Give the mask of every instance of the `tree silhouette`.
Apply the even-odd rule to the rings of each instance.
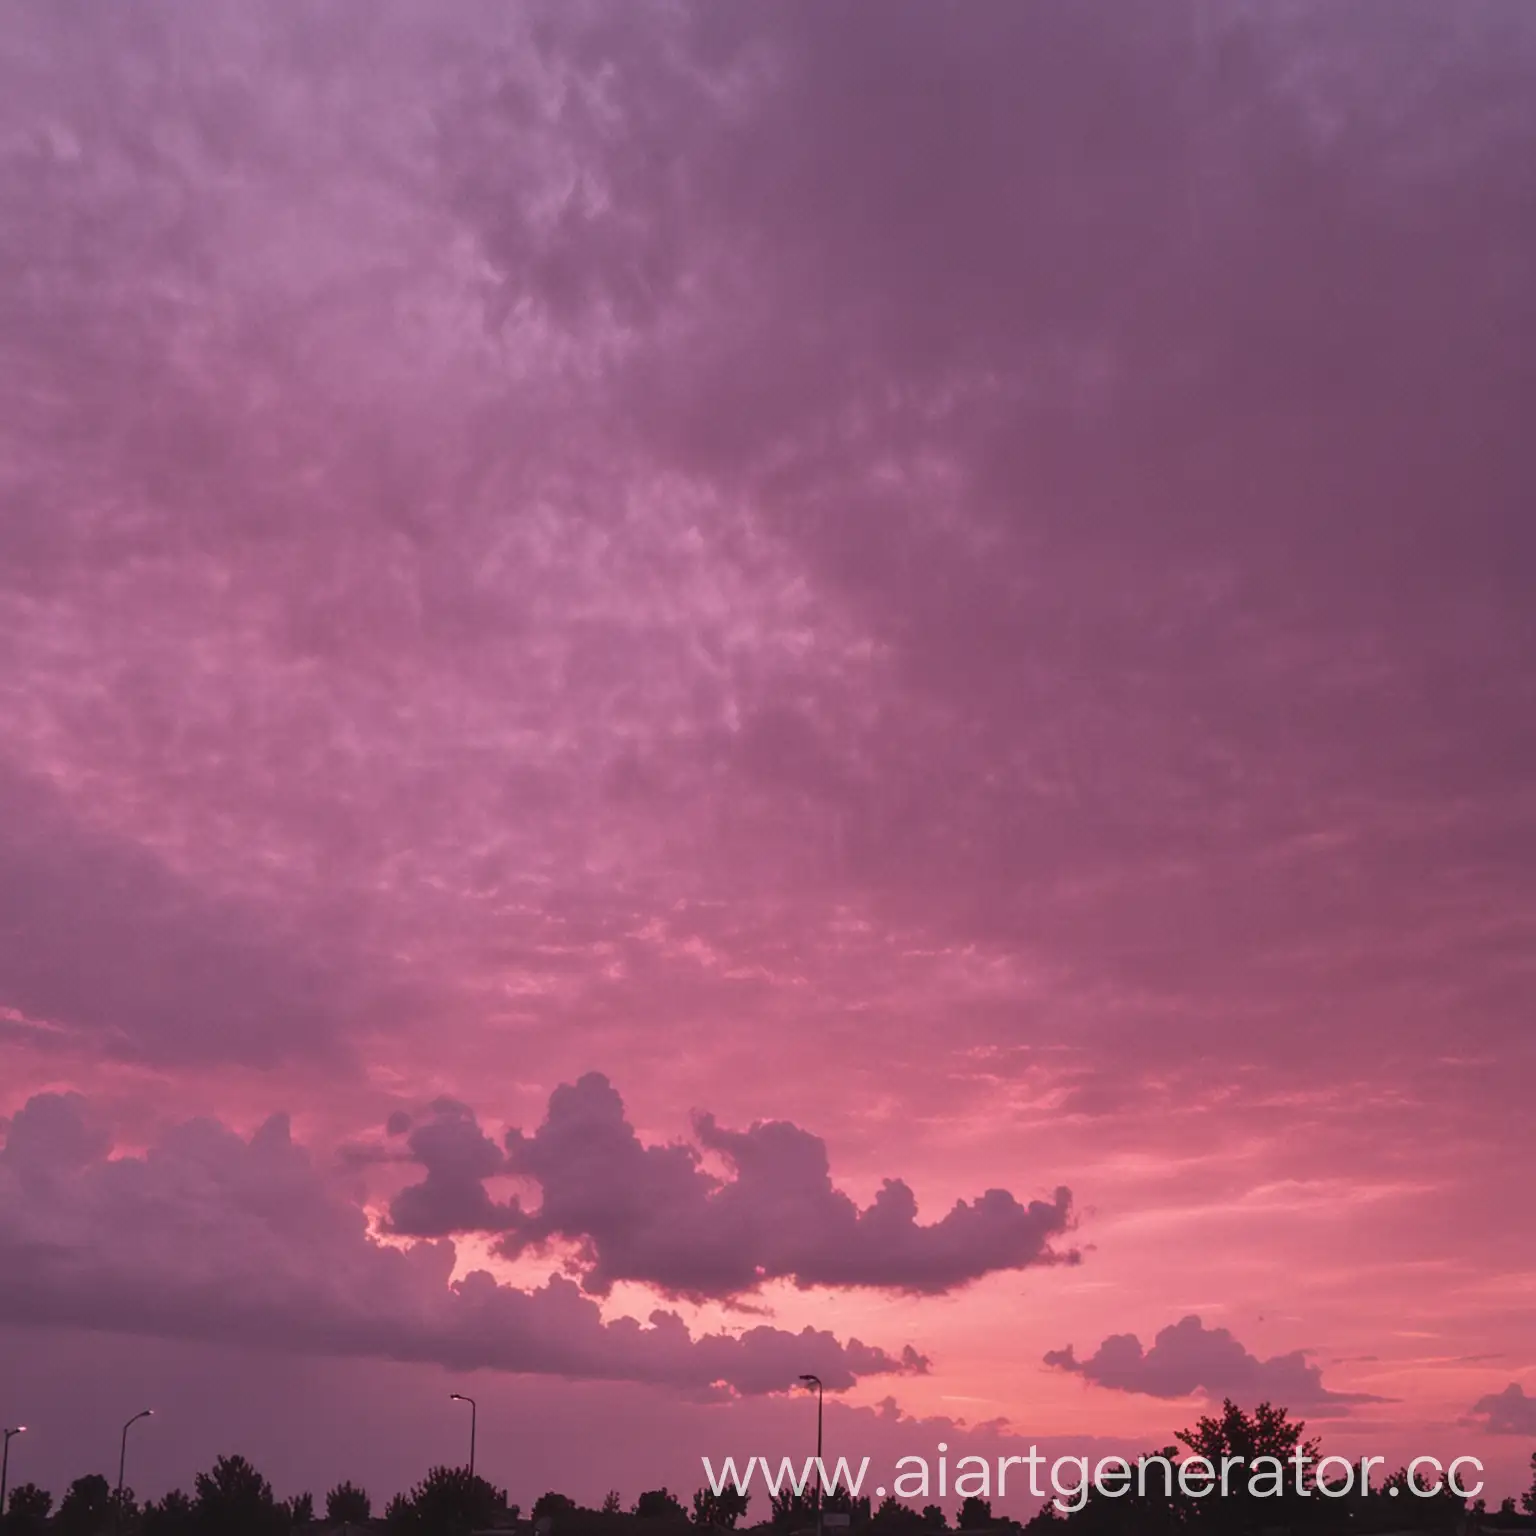
[[[88,1474],[74,1481],[65,1495],[51,1524],[51,1529],[59,1536],[94,1536],[109,1523],[112,1511],[112,1489],[104,1475]]]
[[[986,1529],[994,1523],[990,1500],[975,1495],[965,1498],[960,1508],[957,1525],[959,1530],[966,1531]]]
[[[368,1521],[372,1514],[371,1500],[366,1490],[347,1480],[336,1485],[325,1495],[325,1519],[328,1524],[360,1524]]]
[[[1225,1399],[1219,1415],[1202,1417],[1193,1428],[1179,1431],[1176,1438],[1193,1454],[1205,1458],[1218,1474],[1224,1457],[1243,1459],[1240,1474],[1231,1480],[1229,1496],[1205,1496],[1193,1499],[1177,1494],[1173,1504],[1185,1511],[1185,1517],[1211,1530],[1244,1532],[1277,1525],[1292,1526],[1316,1519],[1324,1507],[1309,1493],[1296,1493],[1296,1470],[1286,1462],[1297,1452],[1315,1461],[1320,1442],[1304,1438],[1305,1423],[1291,1420],[1285,1410],[1262,1401],[1250,1416],[1229,1399]],[[1250,1492],[1250,1473],[1259,1457],[1271,1457],[1284,1469],[1279,1494]],[[1302,1488],[1311,1490],[1312,1480],[1309,1468],[1302,1476]]]
[[[693,1518],[695,1524],[734,1531],[738,1520],[745,1515],[751,1496],[726,1486],[718,1495],[706,1487],[700,1487],[693,1496]]]
[[[536,1521],[543,1518],[554,1518],[575,1513],[578,1508],[576,1501],[564,1494],[551,1490],[539,1496],[532,1507],[531,1518]]]
[[[824,1493],[822,1507],[825,1512],[833,1512],[844,1513],[850,1516],[850,1525],[855,1526],[867,1525],[870,1520],[870,1499],[866,1496],[855,1499],[846,1487],[838,1487]]]
[[[1203,1458],[1212,1470],[1191,1469],[1190,1487],[1210,1490],[1193,1496],[1184,1492],[1178,1470],[1171,1468],[1181,1455],[1177,1446],[1166,1447],[1133,1466],[1130,1482],[1115,1495],[1090,1488],[1081,1508],[1063,1515],[1049,1499],[1022,1529],[1037,1536],[1060,1525],[1073,1527],[1065,1536],[1170,1536],[1197,1528],[1205,1536],[1254,1536],[1269,1529],[1297,1533],[1455,1530],[1465,1514],[1464,1502],[1444,1488],[1431,1497],[1410,1491],[1406,1471],[1393,1474],[1378,1491],[1354,1488],[1349,1496],[1326,1497],[1304,1466],[1301,1492],[1297,1493],[1297,1453],[1316,1463],[1320,1442],[1305,1438],[1305,1424],[1266,1402],[1248,1415],[1227,1399],[1219,1414],[1204,1417],[1176,1437],[1191,1455]],[[1219,1491],[1223,1459],[1241,1462],[1232,1472],[1225,1496]],[[1433,1480],[1419,1478],[1416,1487],[1427,1490]],[[1339,1476],[1330,1486],[1341,1490],[1345,1480]],[[1255,1466],[1264,1457],[1273,1461]]]
[[[364,1524],[371,1518],[371,1500],[365,1490],[346,1481],[332,1488],[326,1496],[326,1519],[329,1524]]]
[[[198,1526],[205,1531],[223,1536],[272,1536],[283,1531],[286,1525],[286,1510],[276,1502],[270,1483],[246,1458],[238,1454],[218,1457],[212,1471],[198,1474],[195,1481],[195,1513]]]
[[[288,1524],[292,1527],[308,1525],[313,1522],[314,1514],[313,1497],[307,1490],[285,1501],[284,1508]]]
[[[147,1503],[142,1512],[139,1529],[140,1536],[191,1536],[197,1529],[197,1513],[192,1500],[178,1488],[166,1493],[160,1501]]]
[[[7,1536],[37,1536],[42,1531],[52,1509],[52,1494],[33,1483],[27,1482],[15,1486],[10,1492],[5,1513],[4,1528]]]
[[[1532,1478],[1530,1488],[1521,1497],[1521,1508],[1528,1515],[1536,1517],[1536,1452],[1533,1452],[1530,1459],[1530,1466]]]
[[[109,1517],[114,1531],[136,1528],[140,1517],[140,1509],[133,1488],[126,1486],[115,1490],[109,1496]]]
[[[770,1495],[770,1517],[773,1524],[779,1527],[796,1527],[804,1525],[814,1520],[816,1507],[813,1494],[808,1493],[796,1494],[786,1484],[779,1493]]]
[[[924,1525],[932,1529],[948,1529],[948,1519],[941,1505],[930,1504],[923,1507],[921,1519]]]
[[[1459,1525],[1465,1513],[1465,1501],[1457,1497],[1442,1485],[1437,1493],[1428,1492],[1437,1480],[1421,1471],[1411,1477],[1405,1467],[1385,1479],[1379,1492],[1369,1501],[1376,1528],[1390,1530],[1451,1530]],[[1415,1486],[1419,1493],[1410,1492]]]
[[[871,1524],[882,1532],[914,1532],[926,1527],[923,1516],[894,1496],[886,1495],[871,1517]]]
[[[1248,1466],[1258,1456],[1271,1456],[1283,1462],[1299,1448],[1310,1458],[1315,1458],[1319,1449],[1318,1440],[1304,1440],[1305,1423],[1290,1420],[1284,1408],[1277,1408],[1267,1402],[1260,1403],[1251,1415],[1245,1414],[1230,1398],[1225,1400],[1220,1415],[1201,1417],[1193,1429],[1178,1431],[1176,1438],[1192,1452],[1219,1464],[1223,1456],[1242,1457]]]
[[[1153,1466],[1144,1481],[1134,1472],[1129,1487],[1117,1496],[1102,1494],[1091,1486],[1082,1507],[1066,1516],[1056,1508],[1053,1495],[1026,1525],[1025,1530],[1039,1531],[1059,1523],[1073,1525],[1073,1536],[1122,1536],[1157,1536],[1180,1529],[1192,1520],[1193,1502],[1182,1494],[1174,1477]],[[1179,1454],[1177,1446],[1169,1446],[1139,1459],[1144,1462],[1160,1459],[1172,1466]]]
[[[607,1516],[622,1514],[622,1502],[619,1490],[615,1489],[610,1489],[605,1496],[601,1508],[601,1513]]]
[[[688,1516],[680,1500],[666,1488],[662,1488],[641,1492],[633,1511],[638,1518],[686,1521]]]
[[[471,1530],[491,1525],[507,1509],[506,1494],[464,1467],[437,1466],[431,1469],[424,1480],[413,1489],[410,1497],[393,1499],[385,1515],[393,1531],[421,1531],[426,1536],[462,1536]]]

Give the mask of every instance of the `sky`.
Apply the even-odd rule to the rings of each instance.
[[[701,1455],[808,1452],[815,1414],[798,1374],[825,1380],[828,1450],[877,1460],[953,1446],[1155,1449],[1224,1398],[1282,1403],[1343,1454],[1481,1456],[1494,1497],[1521,1488],[1536,1433],[1536,966],[1536,289],[1536,13],[1518,0],[1119,4],[490,4],[344,0],[326,5],[4,3],[0,43],[0,1420],[28,1425],[10,1474],[53,1487],[112,1464],[132,1412],[130,1484],[155,1496],[238,1449],[287,1494],[352,1478],[383,1498],[465,1451],[464,1391],[478,1401],[478,1468],[519,1499],[699,1485]]]

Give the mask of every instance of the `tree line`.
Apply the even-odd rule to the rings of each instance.
[[[226,1455],[196,1477],[191,1495],[178,1489],[141,1504],[129,1488],[119,1497],[102,1474],[89,1474],[73,1482],[55,1510],[51,1494],[30,1482],[14,1486],[0,1516],[0,1536],[299,1536],[306,1528],[377,1527],[387,1536],[452,1536],[516,1525],[522,1512],[497,1486],[461,1467],[436,1466],[408,1492],[394,1495],[376,1517],[369,1493],[347,1480],[326,1493],[322,1516],[309,1492],[279,1500],[268,1480],[242,1455]],[[1024,1523],[995,1514],[988,1499],[970,1496],[960,1505],[954,1529],[1026,1536],[1254,1536],[1274,1529],[1311,1536],[1336,1532],[1463,1531],[1471,1527],[1515,1530],[1536,1528],[1536,1459],[1532,1453],[1530,1490],[1489,1512],[1480,1498],[1471,1506],[1445,1488],[1429,1497],[1415,1491],[1405,1468],[1373,1488],[1330,1498],[1318,1482],[1287,1483],[1278,1496],[1251,1496],[1238,1478],[1231,1497],[1191,1496],[1177,1483],[1152,1478],[1112,1496],[1090,1489],[1080,1508],[1062,1514],[1051,1497]],[[536,1499],[528,1518],[553,1536],[608,1536],[689,1526],[717,1531],[744,1530],[752,1495],[699,1488],[689,1503],[664,1487],[643,1492],[628,1509],[615,1489],[594,1509],[553,1490]],[[1315,1465],[1320,1444],[1305,1438],[1305,1425],[1266,1403],[1247,1414],[1229,1400],[1220,1412],[1177,1434],[1178,1444],[1152,1453],[1171,1462],[1193,1455],[1219,1466],[1225,1457],[1241,1457],[1246,1466],[1267,1455],[1287,1464],[1298,1450]],[[889,1497],[876,1506],[839,1488],[820,1499],[820,1513],[844,1515],[849,1529],[867,1529],[870,1536],[913,1536],[952,1528],[945,1510],[935,1503],[918,1510]],[[785,1489],[775,1496],[754,1530],[788,1532],[816,1526],[819,1495]]]

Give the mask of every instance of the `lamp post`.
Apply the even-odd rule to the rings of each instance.
[[[4,1521],[5,1500],[8,1477],[8,1461],[10,1440],[15,1436],[26,1432],[26,1426],[22,1425],[12,1428],[4,1428],[3,1433],[3,1451],[0,1451],[0,1522]]]
[[[122,1500],[124,1483],[127,1438],[129,1429],[137,1420],[153,1415],[153,1410],[145,1409],[134,1415],[123,1425],[120,1448],[119,1471],[114,1506],[114,1529],[121,1525]]]
[[[472,1479],[475,1471],[475,1452],[477,1408],[474,1398],[456,1392],[449,1395],[451,1400],[464,1402],[469,1404],[471,1408],[471,1430],[469,1464],[468,1469]]]
[[[818,1400],[817,1425],[817,1492],[816,1496],[817,1536],[823,1536],[822,1440],[823,1420],[823,1384],[818,1376],[808,1373],[804,1373],[798,1378],[809,1387],[816,1389]]]

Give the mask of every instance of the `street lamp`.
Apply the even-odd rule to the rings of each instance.
[[[808,1373],[802,1373],[799,1378],[808,1388],[812,1387],[816,1390],[818,1398],[817,1429],[817,1493],[816,1498],[817,1536],[823,1536],[822,1440],[823,1416],[823,1384],[818,1376]]]
[[[124,1482],[127,1437],[129,1428],[140,1419],[153,1415],[153,1410],[145,1409],[134,1415],[123,1425],[120,1449],[119,1472],[114,1507],[114,1527],[120,1525]]]
[[[474,1398],[456,1392],[449,1395],[451,1400],[464,1402],[469,1404],[471,1408],[471,1427],[469,1469],[470,1475],[473,1479],[475,1468],[475,1449],[477,1408]]]
[[[0,1452],[0,1524],[4,1521],[5,1499],[8,1475],[8,1461],[10,1440],[15,1436],[26,1432],[26,1426],[22,1425],[12,1428],[4,1428],[3,1452]]]

